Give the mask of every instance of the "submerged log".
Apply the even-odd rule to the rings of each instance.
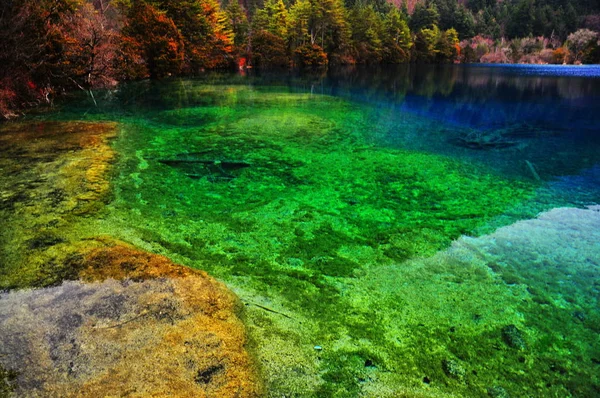
[[[455,145],[470,149],[481,150],[498,149],[516,146],[519,142],[510,139],[503,135],[497,132],[469,131],[449,141]]]
[[[229,181],[237,177],[238,171],[252,166],[248,163],[243,161],[225,161],[213,159],[202,159],[196,158],[191,154],[179,155],[174,158],[166,159],[157,159],[159,163],[173,167],[181,171],[187,176],[192,179],[201,179],[205,177],[212,182]]]
[[[459,137],[452,141],[455,145],[471,149],[481,150],[506,148],[516,146],[517,142],[505,140],[501,139],[502,138],[488,140],[465,137]]]
[[[228,171],[241,169],[246,168],[251,166],[250,164],[245,162],[239,161],[225,161],[215,160],[193,159],[158,159],[159,162],[173,167],[177,167],[181,165],[192,164],[200,164],[208,166],[212,165],[217,166],[223,169]]]
[[[532,163],[527,160],[525,160],[525,162],[528,168],[532,174],[535,180],[536,179],[537,181],[541,181],[541,179],[538,173]]]

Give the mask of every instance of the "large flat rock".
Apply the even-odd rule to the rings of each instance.
[[[239,316],[242,308],[237,297],[224,285],[205,273],[175,264],[165,257],[143,251],[95,231],[91,220],[103,216],[111,199],[111,166],[116,156],[109,142],[119,131],[115,123],[46,122],[42,123],[17,123],[3,126],[0,135],[0,213],[3,223],[0,233],[0,396],[55,397],[98,397],[102,396],[255,397],[261,393],[261,384],[253,361],[246,348],[246,332]]]

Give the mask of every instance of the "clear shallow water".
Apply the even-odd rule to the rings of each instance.
[[[111,183],[114,195],[101,217],[86,222],[80,235],[107,234],[192,267],[204,269],[225,282],[246,302],[248,328],[271,396],[399,396],[594,396],[598,391],[598,278],[600,264],[599,213],[600,192],[598,169],[600,162],[600,81],[594,68],[587,76],[573,76],[573,68],[417,67],[383,70],[341,70],[325,76],[268,75],[251,77],[210,75],[203,79],[134,83],[98,97],[101,107],[94,108],[84,98],[65,105],[49,119],[119,121],[119,134],[112,144],[117,156]]]

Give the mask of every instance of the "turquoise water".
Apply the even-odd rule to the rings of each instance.
[[[118,122],[118,135],[109,142],[116,155],[111,161],[110,196],[103,211],[78,223],[70,233],[84,237],[107,235],[191,267],[208,271],[234,291],[245,305],[244,322],[269,396],[359,397],[432,396],[597,396],[600,392],[598,375],[600,316],[598,308],[600,259],[600,68],[464,66],[412,66],[379,70],[347,69],[323,75],[268,74],[247,76],[210,74],[198,79],[130,83],[110,92],[96,93],[97,107],[86,97],[59,105],[54,113],[31,118],[37,120]]]

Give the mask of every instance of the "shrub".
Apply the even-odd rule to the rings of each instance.
[[[580,29],[569,35],[567,39],[567,45],[574,55],[574,62],[577,63],[586,60],[594,51],[596,46],[598,48],[598,33],[587,29]]]
[[[461,62],[476,62],[480,61],[483,56],[489,53],[492,49],[494,44],[491,39],[480,35],[478,35],[468,40],[464,40],[458,44],[461,48]]]
[[[390,64],[404,63],[409,61],[410,57],[409,52],[405,51],[400,45],[393,43],[392,44],[383,48],[383,62]]]
[[[283,39],[265,30],[262,30],[254,34],[252,41],[252,57],[253,65],[259,67],[284,67],[289,66],[290,62],[287,52],[286,44]]]
[[[554,54],[555,50],[553,50],[548,48],[543,50],[539,53],[539,58],[543,63],[550,64],[555,64],[557,63],[555,59]]]
[[[527,37],[529,38],[524,38],[520,41],[521,49],[522,53],[526,55],[529,54],[533,54],[541,51],[544,47],[544,43],[543,38],[537,38]]]
[[[565,47],[560,47],[553,51],[554,63],[558,64],[562,64],[567,62],[570,56],[569,50]]]
[[[14,111],[16,107],[15,100],[16,102],[16,93],[10,89],[3,87],[0,83],[0,120],[3,119],[7,120],[16,116],[16,114]]]
[[[502,50],[504,49],[497,49],[493,52],[492,52],[485,54],[480,58],[480,62],[485,63],[510,63],[510,61],[506,53],[507,52]]]
[[[519,63],[526,64],[541,64],[546,63],[540,57],[540,53],[534,53],[530,54],[526,54],[522,56],[519,60]]]
[[[313,68],[326,66],[328,62],[327,55],[324,51],[323,48],[316,44],[306,44],[299,47],[295,50],[295,54],[297,62],[300,67],[313,67]]]

